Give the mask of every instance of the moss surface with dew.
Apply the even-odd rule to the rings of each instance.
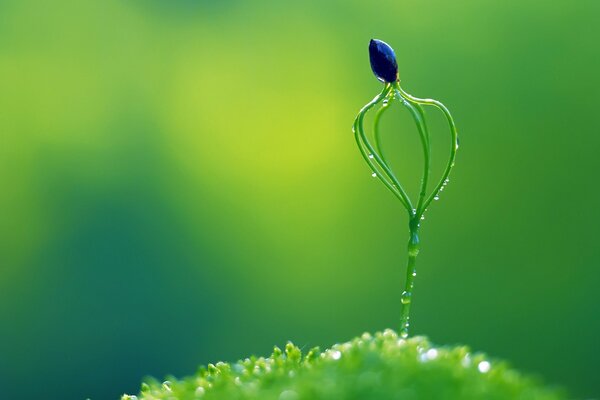
[[[322,353],[317,347],[303,354],[299,348],[290,343],[282,350],[276,346],[271,357],[251,357],[232,364],[219,362],[200,368],[195,375],[180,380],[170,377],[165,383],[151,379],[142,384],[141,392],[137,395],[123,395],[122,400],[146,399],[199,399],[214,400],[259,399],[263,400],[378,399],[411,400],[459,399],[463,400],[480,399],[558,400],[564,398],[560,391],[542,386],[532,378],[523,376],[500,361],[490,360],[483,354],[473,353],[466,347],[433,347],[426,338],[418,337],[402,340],[392,329],[375,335],[365,334],[346,343],[337,344]]]

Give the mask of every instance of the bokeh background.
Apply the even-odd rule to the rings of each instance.
[[[0,398],[115,399],[124,392],[137,392],[142,377],[192,374],[199,364],[270,352],[272,345],[292,340],[301,346],[327,346],[365,332],[397,327],[405,261],[406,217],[398,203],[371,175],[358,153],[350,128],[356,112],[382,88],[371,74],[366,51],[372,36],[391,43],[397,53],[403,87],[415,96],[440,98],[453,112],[461,133],[461,147],[451,181],[424,221],[412,321],[413,333],[427,335],[437,344],[467,344],[567,389],[578,399],[599,396],[600,324],[599,168],[600,124],[596,109],[600,90],[600,1],[590,0],[559,2],[525,0],[393,1],[304,0],[296,1],[120,0],[43,2],[2,0],[0,12]],[[397,148],[396,168],[414,185],[422,168],[415,127],[399,107],[383,120],[388,144]],[[449,140],[437,114],[431,113],[436,159],[442,160]]]

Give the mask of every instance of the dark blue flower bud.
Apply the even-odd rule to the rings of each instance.
[[[375,39],[371,39],[369,46],[369,51],[371,67],[373,72],[379,80],[383,82],[392,83],[398,80],[398,68],[394,50],[385,42]]]

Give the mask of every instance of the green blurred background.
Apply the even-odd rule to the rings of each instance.
[[[373,179],[359,154],[350,129],[355,113],[382,88],[370,71],[367,48],[369,38],[381,38],[396,48],[403,87],[415,96],[439,98],[452,110],[461,133],[461,148],[451,182],[424,220],[412,325],[414,334],[427,334],[436,344],[467,344],[568,389],[579,398],[599,395],[600,325],[599,167],[600,125],[595,107],[600,89],[600,1],[568,1],[346,1],[124,0],[44,2],[1,0],[0,19],[0,398],[114,399],[124,392],[136,392],[143,376],[190,375],[199,364],[270,352],[271,346],[292,340],[301,346],[327,346],[362,333],[397,326],[407,238],[405,213],[380,183]],[[417,180],[421,163],[414,125],[398,107],[384,122],[384,130],[406,141],[396,168]],[[435,157],[442,157],[447,134],[434,113]]]

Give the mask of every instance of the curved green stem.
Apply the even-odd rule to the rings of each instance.
[[[413,104],[417,110],[423,121],[426,129],[425,128],[426,134],[427,144],[428,148],[430,144],[430,139],[428,130],[426,126],[426,120],[425,113],[423,107],[421,107],[421,105],[417,103],[413,103]]]
[[[399,182],[381,157],[368,140],[364,132],[363,125],[364,117],[367,111],[387,96],[392,89],[392,84],[387,84],[382,92],[360,110],[354,122],[354,128],[355,138],[365,160],[377,176],[385,185],[388,189],[392,191],[405,207],[411,217],[414,213],[411,201]],[[371,159],[370,155],[374,156]]]
[[[424,116],[424,113],[421,107],[417,104],[410,101],[406,101],[404,98],[403,105],[410,111],[417,126],[420,136],[423,149],[423,156],[424,164],[418,203],[417,208],[416,215],[420,218],[424,211],[423,205],[427,194],[427,187],[430,169],[430,156],[429,135]],[[403,97],[399,93],[399,97]]]
[[[383,161],[389,166],[388,162],[381,146],[381,139],[379,127],[379,123],[380,119],[384,112],[390,108],[392,103],[388,102],[383,104],[381,108],[376,112],[374,119],[374,139],[375,147],[380,155]]]
[[[390,92],[392,96],[387,96],[382,106],[376,113],[374,119],[373,128],[373,132],[375,148],[379,154],[382,160],[388,168],[393,180],[395,183],[395,185],[403,189],[402,186],[392,170],[383,150],[379,126],[380,120],[386,110],[387,111],[391,107],[395,98],[394,93],[396,92]],[[415,211],[411,204],[408,209],[409,213],[409,218]]]
[[[391,89],[391,85],[386,85],[382,92],[360,110],[354,122],[353,129],[354,135],[361,154],[373,172],[392,193],[398,198],[405,208],[408,206],[403,198],[394,185],[377,164],[376,160],[372,159],[367,147],[363,142],[360,132],[362,129],[362,123],[364,116],[368,110],[380,102],[388,94]]]
[[[412,101],[419,104],[433,106],[442,111],[448,122],[451,133],[451,147],[450,156],[448,162],[440,180],[433,191],[425,201],[422,206],[422,210],[426,209],[431,202],[438,194],[441,188],[444,186],[453,167],[455,162],[456,152],[458,148],[458,135],[454,121],[448,109],[439,101],[431,99],[423,99],[417,98],[407,93],[397,84],[396,87],[401,96],[408,100]]]
[[[359,133],[362,139],[363,144],[366,146],[369,151],[373,156],[378,165],[385,171],[387,177],[393,182],[393,186],[396,188],[398,193],[402,199],[405,207],[411,217],[414,213],[412,203],[402,186],[395,176],[391,171],[387,164],[382,160],[380,156],[375,150],[368,140],[364,132],[362,125],[362,120],[364,116],[361,117],[357,125]]]
[[[361,140],[357,132],[355,132],[355,138],[361,154],[370,167],[373,172],[374,176],[381,180],[386,187],[393,193],[396,198],[398,198],[405,208],[408,207],[405,203],[403,198],[397,190],[394,184],[390,182],[389,178],[386,175],[369,156],[369,151]],[[356,130],[356,126],[353,128]]]

